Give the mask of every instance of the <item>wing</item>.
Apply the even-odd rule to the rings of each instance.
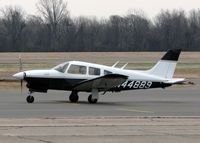
[[[79,91],[85,91],[89,92],[93,90],[91,89],[98,89],[100,91],[106,91],[112,88],[121,84],[125,81],[126,81],[128,77],[123,75],[117,74],[107,74],[107,75],[96,78],[89,80],[84,81],[76,85],[75,85],[73,89]]]

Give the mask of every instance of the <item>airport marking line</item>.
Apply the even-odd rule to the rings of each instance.
[[[133,109],[123,108],[119,108],[121,109],[117,109],[123,111],[132,112],[145,113],[153,113],[155,112],[145,110]]]

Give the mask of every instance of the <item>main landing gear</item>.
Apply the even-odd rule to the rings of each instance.
[[[93,104],[97,103],[98,99],[94,99],[92,98],[92,94],[88,96],[88,102],[92,104]]]
[[[26,99],[27,103],[33,103],[34,101],[34,97],[30,94],[34,93],[31,91],[30,90]]]
[[[92,92],[93,93],[89,95],[88,100],[89,103],[94,104],[98,102],[99,94],[97,89],[93,89]]]
[[[92,104],[94,104],[98,102],[99,94],[98,95],[98,90],[94,89],[92,91],[92,95],[91,93],[88,97],[88,102]],[[77,103],[79,99],[78,92],[76,91],[72,91],[69,97],[70,102],[75,103]]]
[[[79,98],[78,93],[77,91],[72,91],[69,97],[69,100],[73,103],[74,103],[78,102]]]

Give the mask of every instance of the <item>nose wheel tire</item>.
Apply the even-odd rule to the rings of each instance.
[[[93,104],[97,103],[98,99],[92,99],[92,95],[89,95],[88,100],[89,103]]]
[[[79,99],[79,97],[77,93],[76,92],[72,92],[70,96],[69,97],[70,102],[75,103],[77,103]]]
[[[32,96],[27,96],[26,100],[28,104],[29,103],[33,103],[34,101],[34,97]]]

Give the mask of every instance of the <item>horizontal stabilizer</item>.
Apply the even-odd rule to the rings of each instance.
[[[171,79],[163,83],[170,84],[178,84],[186,82],[187,81],[183,78],[175,78]]]
[[[75,90],[82,91],[87,91],[89,92],[93,90],[91,89],[96,89],[100,91],[105,91],[119,85],[120,84],[121,84],[126,81],[128,77],[123,75],[117,74],[107,74],[107,75],[96,78],[89,80],[84,81],[76,85],[75,85],[73,89]]]

